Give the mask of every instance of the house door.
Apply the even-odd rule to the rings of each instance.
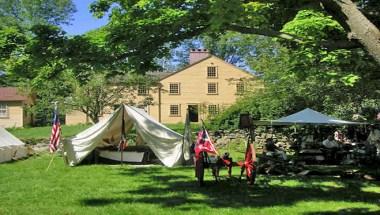
[[[196,122],[200,121],[197,119],[199,118],[198,115],[198,105],[188,105],[189,117],[190,122]]]

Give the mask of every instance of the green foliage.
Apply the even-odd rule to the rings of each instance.
[[[330,40],[332,36],[335,39],[341,39],[345,38],[344,30],[337,21],[336,21],[330,16],[325,15],[324,13],[312,10],[300,10],[294,18],[294,19],[284,25],[282,31],[289,33],[312,40],[314,43],[317,39],[318,41],[325,40]]]
[[[20,28],[14,27],[9,27],[5,26],[0,28],[0,57],[1,60],[7,59],[14,51],[20,49],[20,47],[26,43],[27,39],[23,32]]]
[[[35,25],[40,24],[50,24],[55,25],[64,24],[68,24],[71,19],[72,14],[76,11],[75,5],[73,4],[72,0],[30,0],[0,0],[0,20],[3,24],[10,25],[16,25],[20,26],[24,28],[29,28]]]
[[[229,1],[221,0],[206,1],[196,0],[192,1],[176,0],[155,0],[151,1],[141,0],[131,1],[109,0],[97,0],[90,8],[95,15],[103,16],[106,12],[110,12],[111,21],[109,25],[108,45],[114,49],[116,59],[123,59],[127,58],[133,69],[142,72],[159,67],[154,60],[168,56],[170,49],[176,47],[184,40],[206,35],[216,38],[229,30],[235,31],[246,34],[256,34],[282,38],[291,41],[289,46],[293,48],[306,48],[314,50],[306,50],[305,56],[309,58],[321,57],[328,61],[333,61],[337,60],[335,56],[314,56],[315,50],[324,51],[326,47],[334,46],[334,41],[338,41],[348,43],[347,36],[349,32],[347,25],[344,29],[340,25],[346,25],[345,19],[340,20],[327,15],[335,15],[341,12],[339,7],[332,11],[326,9],[325,2],[298,0],[300,1],[245,1],[233,0]],[[366,16],[377,25],[379,16],[374,11],[380,7],[374,0],[357,2]],[[280,33],[281,31],[289,34]]]
[[[193,38],[205,33],[215,36],[226,30],[226,26],[234,21],[246,25],[262,26],[269,23],[267,18],[271,16],[272,4],[259,2],[243,3],[237,0],[229,1],[157,1],[131,1],[127,2],[106,0],[100,0],[92,5],[92,11],[97,15],[103,16],[106,10],[111,10],[111,21],[108,30],[109,46],[116,50],[116,57],[121,59],[127,57],[130,64],[135,66],[132,69],[142,72],[148,69],[155,69],[158,65],[155,64],[154,59],[165,57],[171,48],[178,46],[183,40]]]
[[[23,83],[19,83],[18,87],[19,91],[33,99],[32,104],[25,107],[27,112],[33,115],[33,126],[42,126],[49,125],[51,122],[53,111],[54,106],[53,102],[58,102],[59,110],[60,114],[64,114],[69,111],[65,103],[66,97],[70,96],[74,85],[75,81],[71,75],[62,74],[62,75],[49,81],[39,85],[36,87],[32,87],[31,81],[24,81]]]
[[[84,85],[77,81],[74,87],[74,91],[70,98],[70,101],[67,101],[72,108],[80,111],[86,114],[95,123],[99,121],[99,118],[102,114],[104,110],[112,111],[117,104],[125,103],[139,107],[143,107],[152,104],[152,95],[147,95],[142,99],[138,101],[137,98],[137,91],[139,86],[143,86],[148,89],[157,85],[158,83],[156,78],[149,76],[144,76],[132,73],[129,73],[123,76],[106,77],[106,74],[100,73],[92,75]]]
[[[130,68],[144,73],[148,69],[157,68],[152,59],[164,57],[170,49],[166,45],[174,40],[170,47],[175,47],[179,41],[190,37],[187,32],[198,31],[195,26],[204,20],[200,15],[204,13],[202,5],[192,8],[194,2],[166,1],[161,1],[155,0],[153,1],[140,1],[124,3],[125,2],[114,2],[121,7],[113,7],[108,37],[110,47],[115,50],[115,60],[128,58],[128,62],[134,67]],[[91,7],[95,13],[101,13],[112,5],[113,1],[99,1]],[[188,10],[195,12],[195,14],[189,13]]]
[[[75,8],[70,0],[50,1],[22,1],[0,1],[0,18],[5,24],[0,30],[0,70],[6,71],[6,81],[2,80],[0,84],[18,85],[33,96],[35,105],[28,108],[37,115],[46,115],[53,100],[63,101],[65,97],[70,97],[74,90],[78,92],[80,87],[98,88],[106,82],[93,78],[100,74],[107,79],[130,72],[145,72],[159,67],[157,59],[164,59],[173,47],[178,47],[184,40],[201,36],[205,44],[217,54],[230,62],[248,66],[261,76],[266,87],[264,91],[244,98],[240,107],[232,107],[231,114],[232,118],[227,114],[216,119],[223,126],[236,125],[236,116],[240,110],[253,112],[256,117],[264,119],[276,117],[308,107],[335,114],[335,108],[345,104],[352,104],[359,107],[365,99],[377,101],[379,97],[377,83],[379,79],[378,66],[363,49],[342,49],[330,50],[322,48],[325,44],[337,40],[346,39],[347,30],[342,28],[338,22],[328,15],[318,2],[304,1],[245,1],[155,0],[150,1],[142,0],[131,1],[111,0],[98,0],[90,7],[95,15],[102,16],[106,11],[110,11],[110,22],[106,27],[90,32],[83,36],[67,37],[63,31],[55,25],[67,22]],[[288,33],[303,41],[298,43],[279,41],[257,36],[236,34],[227,30],[238,31],[249,34],[253,32],[275,36],[278,31]],[[374,20],[379,16],[370,11],[380,6],[372,0],[359,2],[363,11]],[[123,84],[130,86],[135,83],[141,84],[145,78],[138,78],[130,83],[118,82],[118,86]],[[98,111],[94,111],[94,118]]]
[[[299,111],[307,107],[351,121],[354,114],[359,114],[368,119],[374,119],[374,113],[379,111],[378,105],[370,105],[371,108],[363,108],[368,99],[374,103],[379,104],[378,82],[379,78],[377,65],[362,50],[337,50],[333,51],[321,50],[306,46],[290,50],[287,45],[269,38],[258,37],[251,41],[255,47],[255,55],[242,55],[246,61],[261,77],[265,86],[264,90],[246,95],[234,105],[225,110],[211,121],[213,128],[232,129],[237,128],[240,113],[248,112],[252,114],[254,118],[263,120],[274,119]],[[224,44],[225,38],[223,38],[220,43]],[[239,47],[241,44],[233,44]],[[216,40],[215,45],[220,42]]]
[[[99,40],[102,40],[101,36],[93,35],[90,37],[83,36],[67,37],[61,29],[55,26],[48,25],[36,25],[32,27],[33,36],[26,37],[22,37],[23,41],[15,45],[1,46],[10,40],[21,34],[16,31],[1,31],[0,32],[14,37],[5,37],[5,42],[0,44],[3,60],[3,66],[6,72],[6,77],[12,81],[14,85],[19,86],[26,95],[32,96],[33,100],[32,105],[27,110],[35,116],[35,122],[39,125],[44,125],[50,121],[50,111],[53,101],[59,101],[62,107],[61,109],[64,114],[66,106],[62,105],[66,97],[70,97],[77,81],[81,85],[85,84],[90,80],[92,75],[99,71],[111,71],[107,74],[113,74],[112,69],[116,64],[109,63],[111,56],[108,51],[104,46],[99,45]]]
[[[185,126],[184,123],[179,123],[175,124],[166,124],[164,125],[171,129],[182,135],[184,134],[184,130]],[[191,123],[191,130],[195,137],[195,133],[199,131],[201,128],[201,124],[197,123]]]
[[[331,110],[332,115],[342,118],[349,119],[357,120],[361,121],[366,120],[364,121],[372,122],[376,121],[377,114],[380,113],[380,99],[369,99],[365,98],[361,100],[359,100],[359,99],[355,101],[343,103],[332,107],[327,105],[326,104],[327,108]]]
[[[260,40],[260,36],[252,35],[244,35],[236,32],[227,31],[223,35],[219,35],[217,39],[210,36],[202,36],[201,39],[202,43],[207,49],[211,50],[213,54],[219,57],[232,64],[242,67],[248,66],[246,61],[247,59],[256,55],[255,51],[257,50],[257,45]]]
[[[111,86],[107,87],[107,81],[104,74],[94,74],[86,84],[82,85],[79,82],[75,87],[73,95],[71,98],[70,104],[76,109],[81,111],[87,115],[94,123],[98,122],[102,112],[106,107],[111,108],[118,102],[120,97],[122,97],[123,86],[117,86],[113,87]]]

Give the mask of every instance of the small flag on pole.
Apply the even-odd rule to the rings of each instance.
[[[49,148],[51,153],[55,152],[58,148],[60,141],[60,137],[61,131],[59,117],[57,103],[55,103],[53,118],[52,127],[52,132],[51,134]]]
[[[198,157],[200,153],[204,151],[209,153],[218,154],[207,131],[203,126],[203,128],[202,130],[198,132],[198,136],[197,141],[195,148],[195,153],[196,157]]]

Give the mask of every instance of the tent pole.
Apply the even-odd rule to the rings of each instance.
[[[122,105],[122,120],[121,133],[120,148],[119,146],[121,153],[121,165],[123,165],[123,155],[125,140],[125,122],[124,117],[125,107],[123,103]]]

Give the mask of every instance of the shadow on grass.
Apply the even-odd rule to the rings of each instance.
[[[363,185],[362,181],[349,180],[341,181],[337,179],[324,177],[329,181],[333,181],[342,186],[335,187],[322,185],[314,182],[320,182],[324,180],[323,178],[316,179],[310,178],[290,178],[300,182],[301,186],[287,186],[281,182],[275,185],[269,183],[271,178],[266,176],[261,176],[255,186],[248,186],[244,183],[240,183],[235,179],[222,180],[221,182],[207,181],[204,187],[198,187],[194,178],[188,174],[173,175],[159,168],[133,168],[123,170],[121,174],[138,176],[137,178],[141,177],[143,184],[136,189],[131,190],[127,188],[116,195],[125,197],[111,198],[89,198],[81,200],[83,205],[90,206],[104,206],[119,203],[128,203],[135,202],[159,205],[163,207],[180,207],[181,210],[194,209],[207,205],[213,208],[231,208],[268,207],[280,205],[289,206],[295,204],[300,201],[336,201],[368,203],[379,205],[380,193],[366,192],[361,189]],[[337,212],[315,213],[307,213],[308,215],[321,214],[348,214],[373,213],[364,208],[355,208]],[[275,179],[285,181],[289,179],[276,177]],[[184,167],[184,171],[189,170]]]
[[[334,212],[335,211],[322,212],[318,212],[304,213],[304,215],[356,215],[361,214],[372,215],[376,215],[380,214],[380,210],[374,211],[369,211],[369,209],[365,208],[351,208],[349,209],[342,209],[338,211]]]

